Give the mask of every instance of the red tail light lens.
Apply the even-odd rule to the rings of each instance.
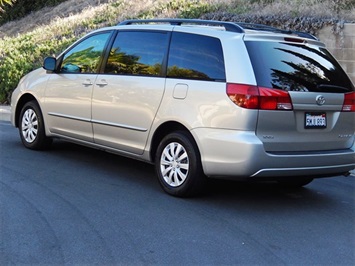
[[[260,97],[260,109],[265,110],[292,110],[293,108],[290,96],[288,92],[287,91],[272,89],[259,87]]]
[[[227,94],[232,101],[237,105],[243,108],[249,109],[272,110],[292,110],[293,108],[291,99],[289,93],[286,91],[255,86],[242,84],[227,84]]]
[[[259,107],[259,92],[258,87],[249,85],[239,84],[227,84],[227,94],[232,101],[237,105],[240,107],[248,109],[258,109]]]
[[[350,93],[344,94],[344,101],[342,109],[343,112],[355,112],[355,92]]]

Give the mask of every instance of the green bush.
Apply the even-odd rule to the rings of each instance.
[[[34,56],[31,52],[36,50],[34,45],[31,41],[31,38],[25,38],[20,40],[19,38],[12,39],[6,40],[0,42],[0,47],[6,48],[1,53],[0,76],[0,103],[8,100],[10,94],[15,86],[16,88],[17,83],[22,76],[27,73],[33,69],[33,63]]]
[[[34,34],[27,34],[12,38],[6,38],[0,41],[0,103],[10,102],[10,97],[13,90],[17,85],[20,79],[26,74],[42,65],[44,57],[54,54],[59,51],[63,50],[67,46],[75,40],[73,39],[63,38],[57,41],[45,40],[41,43],[36,43]]]

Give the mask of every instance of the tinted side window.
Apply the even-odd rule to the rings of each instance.
[[[140,75],[151,76],[161,76],[162,65],[167,46],[168,37],[167,33],[161,32],[143,32],[135,31],[129,32],[123,31],[118,33],[118,34],[110,52],[105,69],[105,73],[112,74]]]
[[[259,86],[290,91],[332,92],[339,93],[345,93],[354,89],[350,80],[335,59],[329,53],[326,49],[320,47],[291,43],[264,42],[258,41],[248,41],[246,44],[256,77],[257,82]]]
[[[96,34],[85,39],[70,50],[65,54],[61,66],[60,71],[66,73],[98,73],[98,69],[100,60],[105,46],[110,36],[111,32],[104,32],[106,33]]]
[[[223,52],[221,44],[219,39],[211,37],[193,34],[174,32],[172,38],[169,55],[167,76],[169,77],[191,79],[208,80],[225,81],[225,73]]]

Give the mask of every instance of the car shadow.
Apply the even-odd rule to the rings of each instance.
[[[288,208],[318,207],[321,206],[330,205],[334,202],[331,197],[324,193],[320,193],[318,188],[321,181],[317,180],[303,188],[295,189],[283,188],[276,183],[268,182],[248,182],[208,179],[207,186],[202,194],[194,197],[182,199],[177,198],[167,195],[160,187],[155,175],[154,166],[151,164],[94,149],[81,146],[68,142],[57,140],[53,144],[51,150],[46,151],[52,156],[72,161],[80,167],[90,166],[93,170],[112,178],[112,185],[117,185],[120,181],[124,180],[135,186],[142,187],[142,192],[147,193],[152,193],[158,198],[164,198],[164,200],[179,201],[185,201],[199,203],[215,204],[227,206],[243,206],[254,209],[274,207],[276,206]]]

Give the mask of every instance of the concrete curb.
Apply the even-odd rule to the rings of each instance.
[[[11,111],[11,107],[7,105],[0,105],[0,121],[10,121]]]

